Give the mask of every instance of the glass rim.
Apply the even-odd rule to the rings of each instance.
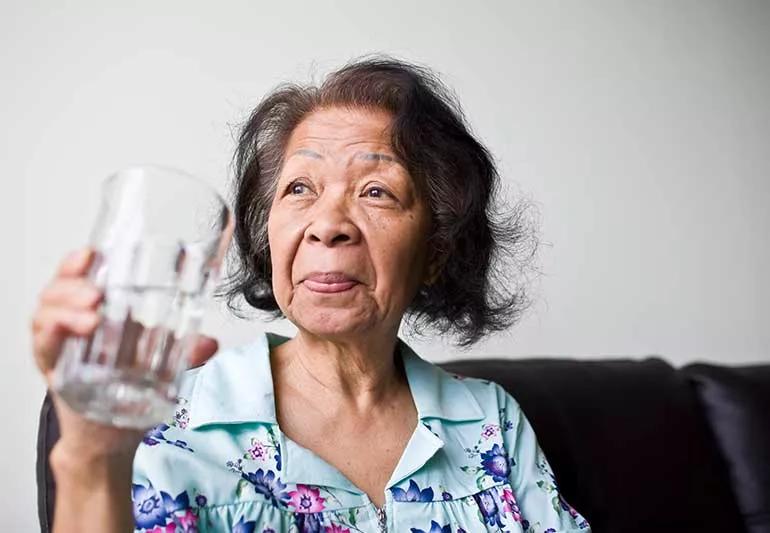
[[[229,205],[226,199],[217,188],[199,177],[179,168],[166,165],[154,164],[134,164],[120,169],[110,174],[103,180],[102,187],[105,191],[113,184],[117,182],[121,179],[127,179],[130,172],[135,171],[158,171],[172,175],[176,178],[186,181],[204,190],[216,199],[226,211],[229,217],[233,216],[232,210]]]

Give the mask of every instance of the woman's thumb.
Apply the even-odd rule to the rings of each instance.
[[[202,365],[216,353],[219,347],[218,341],[214,338],[203,335],[199,335],[193,348],[189,358],[189,364],[190,368]]]

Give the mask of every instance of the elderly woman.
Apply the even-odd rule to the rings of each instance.
[[[241,296],[252,307],[292,321],[298,331],[293,339],[267,334],[240,348],[224,351],[206,362],[216,350],[216,341],[202,338],[193,356],[198,366],[186,372],[174,417],[145,433],[102,426],[79,417],[55,397],[63,435],[50,457],[58,485],[55,531],[148,531],[325,532],[473,532],[494,531],[559,532],[590,529],[586,521],[561,498],[548,463],[525,416],[514,399],[495,383],[451,375],[417,356],[396,334],[405,317],[415,329],[429,328],[454,335],[465,346],[512,324],[524,308],[524,293],[502,282],[495,260],[501,249],[515,248],[524,235],[521,213],[496,220],[492,206],[498,178],[490,153],[472,136],[448,90],[427,69],[383,57],[356,61],[329,75],[320,87],[282,86],[263,99],[242,129],[235,158],[236,267],[225,289],[231,303]],[[38,364],[48,377],[65,335],[88,335],[95,328],[100,294],[82,278],[91,258],[86,250],[67,259],[43,295],[33,323]]]

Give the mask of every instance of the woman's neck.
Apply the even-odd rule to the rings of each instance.
[[[363,415],[374,411],[407,385],[399,357],[396,353],[397,339],[396,332],[378,335],[374,334],[343,338],[325,339],[300,330],[296,337],[273,349],[272,354],[273,377],[278,389],[287,386],[308,399],[317,402],[330,417],[340,413],[347,417],[353,412]]]

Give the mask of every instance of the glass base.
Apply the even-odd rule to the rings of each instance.
[[[168,418],[173,411],[174,403],[164,394],[157,390],[157,384],[144,380],[127,381],[125,378],[119,379],[114,378],[106,381],[70,381],[58,389],[58,393],[70,407],[89,419],[106,424],[118,427],[138,429],[148,429]]]

